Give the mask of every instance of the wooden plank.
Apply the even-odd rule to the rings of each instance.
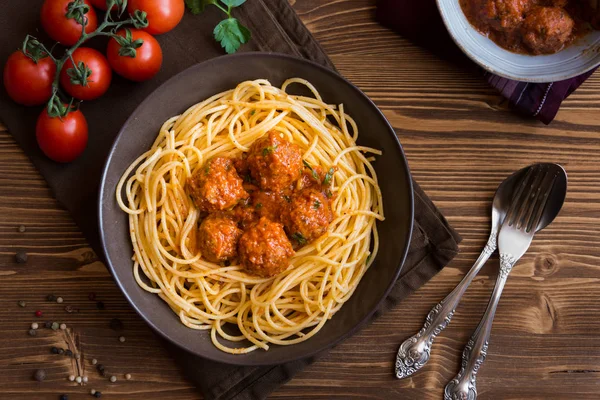
[[[600,292],[600,176],[600,74],[596,74],[565,102],[555,122],[549,126],[515,115],[478,74],[444,62],[373,22],[374,0],[344,0],[327,3],[316,0],[305,0],[294,4],[301,17],[326,50],[342,74],[356,84],[378,104],[398,132],[415,177],[464,238],[459,256],[427,285],[352,338],[342,344],[273,394],[276,399],[392,399],[440,399],[444,385],[457,372],[463,347],[482,314],[493,285],[497,262],[494,258],[469,289],[449,328],[437,339],[430,363],[423,372],[403,382],[393,378],[393,359],[399,343],[419,328],[429,308],[451,290],[474,260],[487,239],[490,202],[497,184],[511,172],[534,161],[556,161],[564,164],[569,174],[569,196],[562,212],[553,225],[536,237],[530,250],[511,274],[496,316],[488,358],[478,377],[478,389],[482,399],[537,399],[560,398],[596,399],[600,390],[600,310],[595,306]],[[0,319],[5,322],[0,329],[0,397],[19,399],[56,399],[61,392],[82,399],[91,387],[115,399],[200,399],[154,335],[129,306],[71,219],[52,197],[48,187],[5,129],[0,127],[0,273],[2,277]],[[82,367],[91,382],[83,389],[65,379],[77,366],[72,359],[50,354],[50,346],[66,347],[69,336],[85,360]],[[34,339],[26,334],[38,308],[46,313],[40,321],[55,320],[68,324],[68,332],[44,330]],[[120,380],[113,385],[95,371],[89,360],[97,357]],[[124,322],[127,341],[121,344],[108,322],[117,316]],[[34,370],[43,366],[50,376],[41,385],[30,378]],[[16,264],[14,254],[23,248],[30,256],[27,264]],[[99,311],[87,297],[93,291],[107,308]],[[50,292],[64,297],[64,304],[48,303],[44,298]],[[79,309],[78,313],[65,313],[66,304]],[[17,307],[18,299],[29,302],[25,309]],[[124,372],[134,375],[131,381],[122,380]],[[26,225],[26,233],[17,232],[20,224]]]

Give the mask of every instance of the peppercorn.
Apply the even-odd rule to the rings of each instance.
[[[105,369],[105,368],[103,364],[97,364],[96,368],[101,374]]]
[[[36,312],[35,310],[35,316],[38,317],[42,317],[43,315],[42,311],[41,310],[37,310]]]
[[[87,383],[89,379],[88,376],[84,376],[83,375],[82,380],[83,383]]]
[[[24,233],[26,231],[26,227],[24,225],[20,225],[18,228],[18,230],[20,233]]]
[[[18,301],[18,303],[19,307],[23,308],[26,307],[26,302],[22,300],[20,301]]]
[[[33,329],[30,329],[28,332],[29,335],[32,336],[32,337],[37,335],[37,330]]]
[[[111,383],[115,383],[117,381],[117,377],[113,375],[113,376],[110,377],[110,381]]]
[[[56,331],[57,330],[58,330],[60,325],[56,322],[52,322],[51,327],[51,329]]]
[[[64,309],[67,313],[71,313],[76,312],[76,310],[73,306],[69,305],[66,305]]]
[[[63,394],[60,396],[60,400],[68,400],[68,396],[67,394]]]
[[[131,380],[132,376],[132,375],[128,373],[126,374],[125,375],[125,379],[127,380]]]
[[[94,301],[96,297],[95,293],[89,293],[88,298],[90,301]]]
[[[116,318],[113,318],[110,322],[109,326],[110,326],[111,329],[116,330],[122,330],[124,327],[123,323],[120,319]]]
[[[44,328],[50,329],[52,326],[52,322],[45,322],[44,326],[46,327]]]
[[[63,355],[65,352],[66,351],[62,348],[58,348],[60,349],[58,350],[60,355]]]
[[[73,375],[70,375],[68,378],[68,380],[72,382],[76,380],[74,379],[77,378]]]
[[[66,330],[67,328],[66,324],[62,323],[63,324],[59,324],[61,325],[59,326],[61,330]]]
[[[96,391],[95,389],[91,389],[90,392],[90,393],[92,396],[95,395]]]
[[[96,304],[97,309],[102,310],[106,309],[105,308],[105,306],[103,302],[102,301],[98,301]]]
[[[56,347],[51,347],[51,353],[54,354],[59,354],[59,349]]]
[[[15,259],[17,263],[22,264],[27,262],[28,256],[24,251],[18,251],[15,256]]]
[[[125,343],[126,339],[124,336],[120,336],[119,339],[119,341],[123,343],[124,341]]]
[[[96,391],[94,395],[96,398],[100,398],[102,395],[100,391]]]
[[[92,364],[92,365],[96,365],[98,363],[97,358],[96,360],[95,358],[91,360]]]
[[[56,296],[52,294],[49,294],[46,299],[48,300],[46,301],[52,302],[56,300]]]
[[[73,352],[69,349],[68,348],[65,352],[65,356],[71,357],[72,355],[73,357]]]
[[[46,371],[42,369],[37,369],[39,370],[36,370],[33,376],[36,381],[41,382],[45,380],[46,376]]]
[[[64,299],[61,297],[57,297],[56,300],[56,302],[60,304],[61,303],[63,303]]]
[[[34,330],[39,328],[39,327],[38,323],[35,322],[31,324],[31,329],[35,329]]]
[[[77,384],[78,382],[79,384],[82,383],[82,378],[81,376],[77,376],[75,380]]]

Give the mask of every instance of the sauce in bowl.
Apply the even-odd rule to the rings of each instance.
[[[600,29],[600,13],[597,0],[460,0],[460,5],[468,20],[478,31],[487,36],[500,46],[512,52],[535,55],[556,53],[571,43],[577,38],[584,35],[594,29]]]

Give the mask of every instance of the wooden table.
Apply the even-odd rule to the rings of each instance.
[[[428,310],[456,285],[482,249],[488,234],[490,200],[498,183],[512,171],[537,160],[563,163],[569,175],[569,193],[564,208],[555,222],[536,237],[530,249],[512,273],[496,315],[488,357],[478,377],[480,399],[600,399],[600,239],[600,73],[596,74],[565,102],[555,121],[549,126],[513,114],[483,79],[436,58],[374,22],[374,0],[346,0],[334,2],[306,0],[295,3],[296,11],[324,47],[341,73],[366,92],[379,106],[399,133],[414,176],[464,238],[459,256],[435,278],[393,310],[344,343],[274,393],[274,399],[365,399],[442,399],[442,389],[458,370],[462,348],[477,324],[491,292],[497,265],[494,258],[473,283],[447,330],[437,339],[431,361],[425,370],[410,379],[399,381],[393,377],[393,361],[399,342],[419,329]],[[196,399],[201,398],[141,319],[134,313],[67,213],[55,202],[46,184],[4,128],[0,128],[0,344],[0,399],[57,399],[60,393],[70,393],[70,399],[89,398],[89,388],[101,390],[108,399]],[[113,385],[98,375],[88,361],[82,366],[91,378],[86,388],[80,388],[65,379],[76,370],[74,360],[50,354],[50,346],[66,347],[66,339],[87,359],[96,358],[120,380]],[[36,309],[44,310],[44,320],[59,320],[69,326],[67,332],[44,330],[34,339],[26,334]],[[126,342],[119,343],[119,334],[109,328],[110,319],[117,317],[124,321]],[[31,379],[34,369],[44,368],[49,376],[42,385]],[[29,253],[28,264],[15,264],[15,251],[23,249]],[[88,296],[91,291],[106,304],[106,310],[98,310]],[[52,292],[66,300],[60,305],[46,302],[45,297]],[[74,305],[80,312],[65,314],[64,305]],[[18,308],[17,300],[27,300],[26,309]],[[132,373],[132,381],[122,379],[124,373]]]

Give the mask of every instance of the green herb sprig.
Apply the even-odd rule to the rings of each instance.
[[[248,28],[242,25],[236,18],[232,17],[232,10],[237,7],[241,6],[246,0],[185,0],[186,5],[193,14],[199,14],[203,12],[206,6],[210,5],[214,5],[227,15],[227,18],[223,20],[214,28],[213,33],[214,37],[218,41],[228,54],[235,53],[241,45],[247,43],[251,38],[251,33]]]

